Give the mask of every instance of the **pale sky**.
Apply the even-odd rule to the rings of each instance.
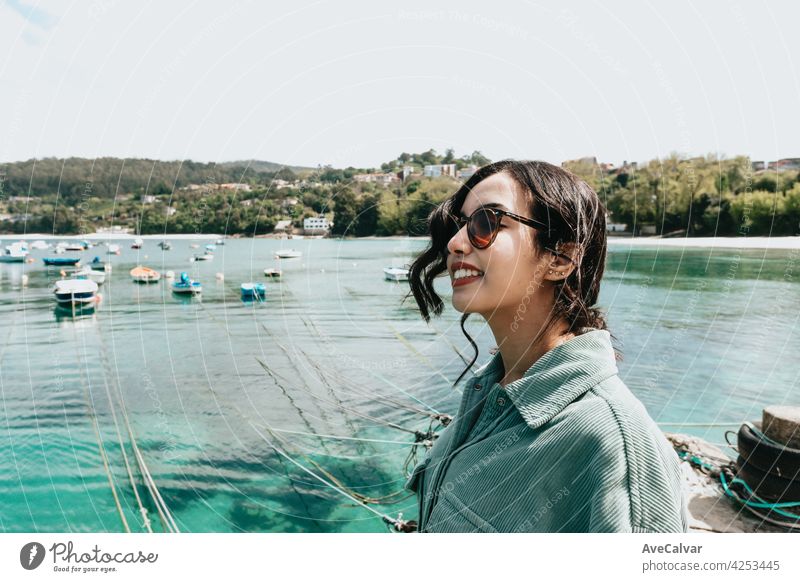
[[[800,80],[798,76],[800,6],[795,2],[491,2],[481,1],[433,2],[234,1],[202,2],[0,0],[0,163],[46,156],[105,156],[214,161],[257,159],[296,165],[375,166],[405,151],[454,148],[459,156],[477,149],[493,159],[508,157],[561,161],[587,155],[612,163],[682,154],[750,155],[756,161],[800,156]]]

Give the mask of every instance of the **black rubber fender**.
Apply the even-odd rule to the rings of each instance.
[[[800,450],[786,447],[780,447],[759,437],[748,424],[742,424],[737,435],[737,448],[739,454],[747,463],[765,472],[784,478],[800,480]]]
[[[800,481],[788,479],[766,472],[746,461],[743,457],[739,456],[737,460],[737,472],[736,476],[744,481],[753,489],[758,496],[773,502],[800,502]]]

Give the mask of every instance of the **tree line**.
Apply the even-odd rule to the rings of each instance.
[[[416,173],[404,182],[398,181],[386,185],[353,181],[356,174],[377,171],[372,168],[291,168],[265,162],[214,164],[185,161],[165,162],[149,160],[51,158],[0,165],[0,232],[37,232],[59,234],[89,234],[101,226],[124,225],[141,234],[214,232],[250,236],[270,233],[281,219],[301,228],[304,218],[323,215],[334,221],[333,236],[425,235],[427,218],[434,206],[455,192],[461,183],[451,178],[425,178]],[[588,182],[596,190],[607,207],[610,222],[625,223],[630,230],[660,234],[684,233],[695,236],[797,235],[800,222],[800,176],[797,171],[753,170],[748,157],[723,159],[712,156],[687,159],[674,154],[668,158],[614,168],[587,161],[567,162],[564,166]],[[426,164],[453,163],[458,167],[486,165],[490,160],[478,152],[458,157],[452,149],[440,154],[432,149],[418,154],[404,153],[382,164],[379,170],[392,173],[410,165],[418,171]],[[218,185],[230,183],[246,184],[247,190],[222,190]]]

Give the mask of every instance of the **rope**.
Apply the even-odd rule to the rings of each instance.
[[[697,427],[720,428],[734,426],[738,426],[742,424],[741,422],[719,423],[698,423],[676,422],[658,422],[657,425],[662,426],[674,426]]]
[[[382,504],[387,504],[396,503],[411,496],[408,492],[401,490],[379,497],[371,497],[363,495],[346,486],[336,477],[307,455],[301,453],[302,457],[330,480],[343,490],[347,490],[354,497],[358,499],[363,503]],[[269,425],[264,426],[269,432],[286,446],[287,440],[274,433]],[[404,495],[403,499],[390,501],[399,495]]]
[[[725,494],[746,506],[750,508],[767,509],[770,511],[789,518],[793,520],[800,520],[800,515],[785,511],[783,510],[786,508],[800,507],[800,502],[769,502],[758,496],[746,482],[738,477],[734,477],[731,481],[730,485],[736,484],[741,485],[752,499],[746,499],[741,497],[732,490],[727,482],[723,470],[720,473],[720,480]],[[800,523],[796,525],[800,529]]]
[[[165,530],[171,533],[177,533],[180,531],[169,509],[163,499],[145,461],[136,441],[121,389],[118,383],[114,382],[121,410],[121,414],[127,430],[131,447],[133,450],[137,465]],[[101,336],[101,354],[105,362],[107,362],[102,334],[99,330],[97,334]],[[146,510],[142,507],[142,514],[147,520],[149,524],[149,518],[146,518]]]
[[[303,432],[285,429],[272,428],[269,430],[276,432],[323,438],[329,438],[334,439],[386,444],[396,444],[406,446],[423,446],[423,442],[412,442],[378,439],[374,439],[342,436]]]
[[[250,423],[252,429],[278,454],[318,481],[364,508],[380,518],[386,523],[394,527],[398,531],[407,531],[401,528],[408,528],[410,522],[402,521],[402,513],[396,519],[380,512],[359,500],[334,484],[321,477],[297,461],[287,454],[265,436],[258,429],[253,423]]]
[[[359,386],[359,390],[355,393],[364,396],[369,396],[374,400],[381,401],[375,396],[380,396],[384,402],[409,411],[419,415],[438,419],[450,416],[437,411],[429,412],[398,401],[387,395],[377,394],[368,390],[367,388]],[[326,374],[319,364],[315,363],[304,350],[300,349],[300,351],[306,358],[319,375],[320,379],[324,380]],[[359,385],[335,372],[330,374],[341,380],[345,380],[353,386]],[[340,402],[338,406],[343,406]],[[446,426],[447,422],[442,423]]]
[[[147,529],[148,533],[153,533],[147,510],[144,506],[138,491],[125,447],[123,443],[123,439],[117,418],[116,409],[113,403],[112,397],[108,381],[104,373],[103,377],[109,402],[113,420],[121,450],[124,463],[130,484],[132,489],[142,518],[143,526]]]
[[[391,422],[368,415],[350,407],[344,405],[340,405],[323,398],[317,395],[312,392],[308,392],[310,396],[322,402],[336,406],[348,411],[356,415],[374,422],[412,434],[416,434],[416,431],[401,426]],[[256,361],[272,376],[274,377],[272,372],[268,366],[258,358],[256,357]]]
[[[86,401],[89,414],[96,437],[101,458],[114,501],[124,528],[127,533],[131,533],[131,530],[124,514],[111,471],[102,437],[97,420],[96,413],[93,400],[88,382],[84,380],[83,371],[83,367],[79,365],[79,378],[84,388]],[[74,343],[77,351],[77,336],[73,327]],[[76,352],[76,360],[80,362],[80,354]],[[73,304],[73,318],[74,316],[74,302]]]
[[[437,414],[441,414],[438,410],[408,392],[382,375],[368,368],[364,368],[365,371],[374,377],[410,398],[422,406]],[[311,321],[301,317],[301,320],[307,328],[312,329],[312,327],[318,338],[323,340],[325,344],[330,344],[330,340],[319,331],[315,324]]]
[[[788,508],[800,507],[800,502],[769,502],[758,496],[752,488],[742,479],[733,475],[729,483],[724,472],[731,471],[731,466],[720,466],[709,463],[697,455],[693,455],[684,450],[675,450],[680,458],[706,470],[713,475],[718,474],[720,483],[725,495],[735,500],[756,516],[772,524],[793,529],[800,529],[800,523],[793,524],[774,519],[760,513],[756,509],[764,509],[793,520],[800,521],[800,515],[785,511]],[[739,485],[748,493],[749,498],[745,498],[738,494],[731,488],[735,485]]]

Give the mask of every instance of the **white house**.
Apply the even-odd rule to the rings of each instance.
[[[466,180],[472,176],[477,170],[479,166],[471,165],[458,170],[457,175],[458,179],[462,180]]]
[[[430,177],[434,178],[442,176],[449,176],[455,178],[456,176],[456,164],[437,164],[435,165],[424,165],[423,174],[426,177]]]
[[[311,235],[327,234],[333,224],[321,215],[317,217],[305,218],[303,224],[304,234]]]

